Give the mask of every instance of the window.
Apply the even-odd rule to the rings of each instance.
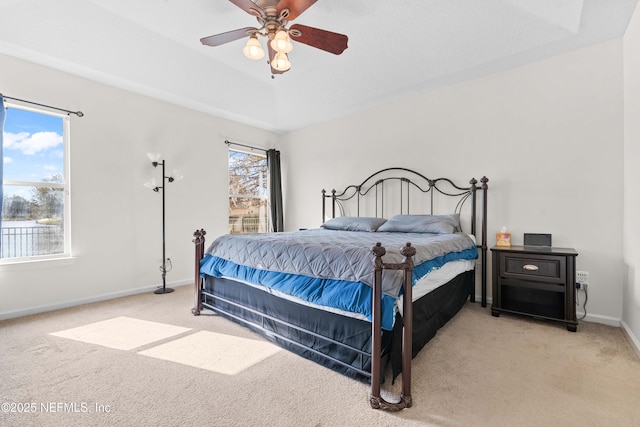
[[[229,233],[236,234],[266,232],[270,231],[268,208],[268,169],[266,155],[238,151],[229,149]]]
[[[28,259],[43,259],[70,255],[69,233],[68,172],[67,162],[68,156],[68,135],[69,121],[68,116],[55,114],[34,109],[7,105],[3,136],[3,194],[1,231],[0,262]]]

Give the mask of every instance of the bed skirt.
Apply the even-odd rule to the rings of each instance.
[[[277,345],[349,377],[365,382],[371,382],[371,323],[295,303],[251,286],[228,279],[205,276],[202,298],[202,306],[251,329]],[[442,326],[456,314],[468,299],[472,292],[475,271],[467,271],[414,302],[413,309],[413,358]],[[401,371],[402,361],[402,317],[397,313],[394,329],[390,331],[383,331],[382,356],[384,361],[391,364],[394,379]]]

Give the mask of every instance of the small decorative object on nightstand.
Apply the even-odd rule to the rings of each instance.
[[[510,247],[511,245],[511,233],[507,231],[507,230],[506,226],[503,226],[501,230],[501,231],[496,233],[496,246],[501,247]]]
[[[497,317],[502,312],[520,314],[538,318],[564,322],[569,331],[576,332],[578,323],[576,318],[575,297],[575,285],[576,281],[575,262],[578,253],[573,248],[563,248],[528,246],[495,247],[491,248],[492,254],[492,284],[493,290],[492,315]]]

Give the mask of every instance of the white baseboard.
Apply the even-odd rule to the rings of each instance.
[[[629,327],[623,320],[621,324],[622,329],[624,330],[631,344],[635,351],[637,356],[640,358],[640,341]]]
[[[589,322],[599,323],[611,326],[617,327],[621,327],[621,319],[607,316],[597,315],[592,314],[588,314],[583,320]],[[584,317],[584,312],[576,312],[577,319],[581,319],[583,315]]]
[[[97,302],[154,291],[160,286],[154,285],[122,291],[68,301],[53,304],[27,308],[13,311],[8,311],[0,313],[0,320],[10,319],[30,315],[52,311],[91,303]],[[183,280],[168,284],[169,287],[173,287],[193,284],[193,280]]]

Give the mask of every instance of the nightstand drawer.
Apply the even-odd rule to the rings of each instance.
[[[558,256],[537,254],[523,254],[501,253],[499,256],[501,257],[500,264],[501,268],[500,275],[506,278],[513,278],[560,283],[564,283],[566,279],[566,258],[562,256]]]

